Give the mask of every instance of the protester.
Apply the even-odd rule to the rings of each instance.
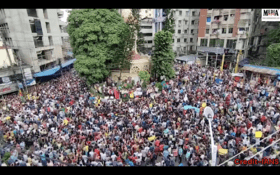
[[[144,91],[138,83],[127,92],[138,92],[127,101],[113,98],[115,93],[119,93],[118,87],[112,87],[117,82],[98,87],[103,95],[110,95],[110,98],[102,98],[91,94],[84,80],[78,77],[74,70],[64,73],[61,77],[34,86],[29,88],[30,96],[23,101],[18,95],[6,95],[1,105],[0,116],[1,129],[5,143],[12,147],[1,150],[2,166],[128,166],[173,166],[182,163],[186,166],[211,166],[211,145],[209,127],[209,122],[203,115],[203,103],[212,108],[215,114],[212,123],[214,141],[219,149],[227,149],[228,153],[224,155],[217,154],[217,165],[246,149],[257,142],[257,145],[235,158],[244,159],[272,143],[279,138],[279,133],[263,141],[259,138],[255,138],[256,131],[262,131],[262,139],[275,131],[275,127],[280,127],[278,106],[279,102],[279,94],[277,90],[266,96],[262,91],[270,88],[273,84],[260,84],[251,89],[246,78],[243,84],[237,84],[227,69],[222,72],[209,68],[204,68],[194,65],[188,67],[175,65],[178,72],[177,77],[166,82],[161,92],[152,81]],[[263,152],[260,156],[268,158],[279,158],[279,145],[277,144]],[[12,154],[5,163],[3,160],[5,153]],[[223,80],[222,83],[216,83],[214,79],[218,77]],[[193,109],[184,109],[191,105]],[[228,165],[232,166],[232,162]]]

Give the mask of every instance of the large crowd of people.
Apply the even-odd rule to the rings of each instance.
[[[212,122],[212,127],[215,145],[220,149],[226,149],[227,153],[223,154],[217,153],[217,165],[238,154],[235,158],[222,166],[232,166],[235,159],[243,160],[253,155],[278,139],[279,133],[262,140],[276,130],[280,124],[278,106],[280,94],[277,89],[268,95],[265,91],[275,85],[260,81],[253,89],[249,84],[248,79],[241,82],[236,83],[228,70],[221,71],[210,68],[204,68],[196,65],[186,66],[175,64],[178,73],[175,78],[166,82],[161,92],[153,81],[146,89],[142,89],[140,84],[135,85],[130,91],[141,90],[142,96],[135,96],[127,101],[109,98],[105,100],[91,94],[84,80],[79,78],[73,69],[60,77],[28,88],[29,94],[23,102],[18,94],[4,96],[0,111],[0,124],[4,147],[0,148],[1,166],[176,166],[180,164],[184,166],[211,166],[211,144],[209,126],[209,122],[203,115],[204,103],[213,109],[214,115]],[[279,158],[279,145],[275,144],[253,158],[260,160],[264,158]],[[255,137],[255,131],[262,131],[261,139]],[[185,105],[196,107],[199,111],[184,108]],[[103,88],[113,89],[114,84],[106,84]],[[223,81],[219,83],[214,82],[217,76]],[[255,146],[240,154],[239,153],[255,144]],[[7,152],[9,157],[5,159]]]

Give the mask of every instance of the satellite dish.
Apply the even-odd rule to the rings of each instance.
[[[212,120],[214,116],[214,114],[213,110],[209,107],[207,107],[209,106],[205,107],[203,115],[208,119]]]

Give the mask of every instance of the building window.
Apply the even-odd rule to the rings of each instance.
[[[209,47],[223,47],[224,43],[224,39],[210,39]]]
[[[206,29],[206,34],[209,34],[209,29]]]
[[[182,33],[181,32],[181,30],[178,30],[178,34]]]
[[[190,42],[192,43],[193,42],[193,38],[190,38]]]
[[[33,33],[36,33],[36,28],[34,22],[33,23],[30,19],[29,21],[31,29],[32,34]]]
[[[191,29],[191,34],[195,33],[194,32],[194,29]]]
[[[207,17],[207,21],[208,23],[211,22],[211,17]]]
[[[152,26],[141,26],[141,29],[152,29]]]
[[[195,11],[193,11],[192,14],[192,16],[195,16]]]
[[[182,16],[182,11],[179,11],[179,15]]]
[[[6,44],[11,47],[15,46],[13,44],[12,38],[5,38]]]
[[[50,27],[50,23],[48,22],[46,22],[46,25],[47,33],[51,33]]]
[[[10,33],[10,32],[9,28],[8,23],[4,23],[0,25],[0,29],[1,28],[4,30],[0,30],[0,33],[2,31],[6,33]]]
[[[235,14],[230,14],[231,19],[232,18],[235,17]]]
[[[222,33],[225,34],[226,32],[226,28],[222,28]]]
[[[226,45],[227,48],[230,48],[235,49],[236,45],[236,42],[237,40],[228,39]]]
[[[189,11],[186,11],[186,16],[190,15],[189,14]]]
[[[50,46],[54,45],[53,44],[53,41],[52,36],[48,36]]]
[[[215,16],[214,19],[214,21],[219,21],[220,16]]]
[[[181,20],[178,20],[178,24],[180,27],[181,23]]]
[[[239,28],[239,31],[245,31],[245,28]]]
[[[194,50],[193,49],[193,46],[190,46],[190,51]]]
[[[143,33],[143,36],[152,36],[152,33]]]
[[[208,39],[201,39],[200,47],[201,46],[207,46],[207,43]]]
[[[148,43],[152,43],[152,40],[148,40]]]
[[[184,38],[184,42],[186,43],[187,42],[187,38]]]
[[[181,42],[180,41],[180,39],[177,39],[177,43]]]
[[[193,26],[195,22],[195,20],[192,20],[191,23]]]
[[[145,10],[146,13],[148,13],[148,10]]]
[[[187,25],[188,21],[186,19],[185,21],[185,25]]]
[[[43,9],[44,18],[47,19],[48,19],[47,9]]]
[[[33,17],[38,17],[37,14],[37,13],[36,9],[27,9],[27,12],[28,16]]]
[[[39,37],[34,37],[34,40],[35,48],[42,47],[44,47],[43,40],[42,41],[42,36],[37,36]]]
[[[233,33],[233,28],[229,28],[228,33]]]
[[[224,21],[227,21],[228,19],[228,15],[224,15]]]
[[[187,34],[187,30],[184,30],[184,33]]]
[[[0,9],[0,18],[6,18],[5,11],[4,9]]]

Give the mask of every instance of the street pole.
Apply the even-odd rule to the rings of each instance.
[[[217,67],[217,52],[216,54],[216,58],[215,65],[215,70]]]
[[[216,151],[214,150],[217,150],[216,145],[214,145],[214,141],[213,137],[212,128],[211,123],[212,125],[212,119],[209,119],[208,117],[209,122],[209,126],[211,141],[211,154],[212,152],[211,156],[212,154],[212,159],[211,166],[215,166],[216,164]]]
[[[208,53],[207,51],[206,60],[206,67],[208,64]]]
[[[237,57],[237,60],[235,68],[235,73],[237,73],[238,69],[238,64],[240,55],[242,55],[242,50],[240,50]]]
[[[19,56],[20,62],[20,67],[23,79],[23,84],[24,82],[23,86],[23,90],[25,88],[26,93],[28,93],[27,84],[26,86],[26,81],[23,69],[22,68],[22,60],[20,54],[17,56]]]

